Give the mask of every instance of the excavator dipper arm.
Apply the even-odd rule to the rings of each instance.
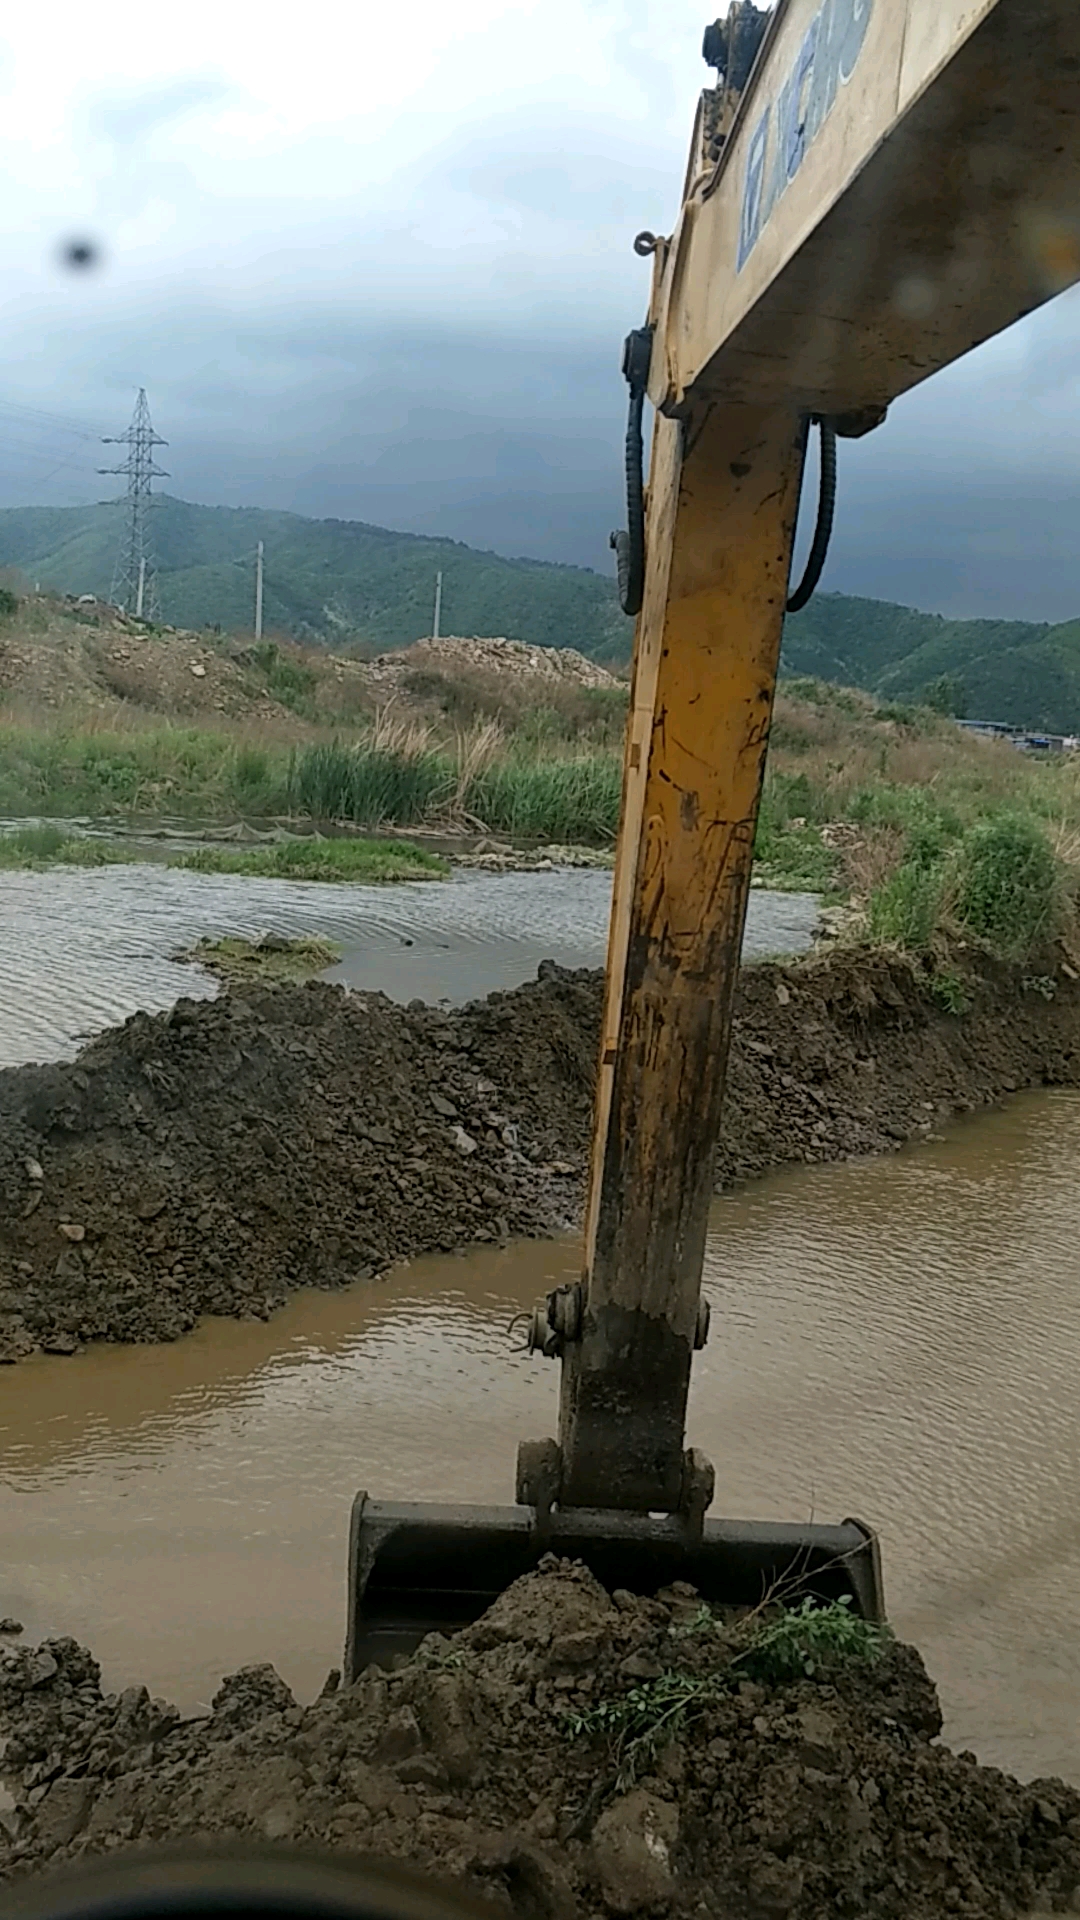
[[[651,1589],[675,1577],[692,1580],[706,1599],[740,1602],[777,1590],[846,1597],[867,1616],[883,1613],[875,1539],[856,1521],[833,1527],[707,1521],[714,1469],[684,1442],[692,1354],[708,1332],[700,1291],[712,1176],[808,422],[821,416],[849,435],[870,429],[897,396],[1080,278],[1080,7],[1075,0],[779,0],[761,35],[756,9],[735,0],[760,47],[744,90],[706,94],[699,109],[678,223],[670,242],[639,235],[639,252],[653,252],[648,393],[656,409],[642,555],[620,550],[620,581],[640,589],[607,970],[583,1280],[552,1295],[534,1322],[534,1342],[562,1365],[558,1438],[520,1448],[515,1508],[394,1506],[357,1496],[350,1545],[348,1670],[481,1612],[506,1582],[552,1549],[584,1559],[608,1584]]]

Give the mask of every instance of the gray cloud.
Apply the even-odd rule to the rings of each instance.
[[[649,273],[629,250],[636,229],[670,227],[681,177],[683,136],[655,130],[678,90],[669,70],[649,81],[649,53],[635,44],[630,5],[617,52],[639,104],[637,121],[558,111],[550,101],[511,116],[491,112],[426,148],[383,187],[348,202],[316,194],[269,215],[228,192],[211,199],[170,149],[145,166],[136,151],[150,135],[233,96],[213,75],[184,76],[148,94],[98,94],[84,106],[88,125],[117,149],[115,206],[125,212],[159,194],[173,208],[176,230],[142,252],[109,248],[109,268],[90,285],[57,275],[45,290],[17,296],[0,325],[0,503],[100,498],[112,484],[95,476],[99,450],[59,425],[4,417],[4,395],[117,432],[127,423],[136,385],[147,385],[157,427],[169,438],[170,490],[196,500],[282,507],[446,534],[480,546],[608,569],[607,530],[621,520],[622,336],[644,313]],[[879,434],[843,447],[838,522],[826,585],[945,611],[1059,619],[1080,612],[1080,300],[1069,295],[900,402]]]

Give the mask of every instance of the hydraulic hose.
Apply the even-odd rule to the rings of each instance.
[[[813,540],[802,579],[786,601],[786,612],[793,613],[800,611],[807,605],[818,585],[826,560],[834,521],[837,478],[837,435],[834,423],[823,416],[816,416],[820,431],[820,480],[817,518]]]
[[[623,371],[631,389],[625,445],[625,465],[627,504],[627,529],[611,532],[609,543],[615,554],[620,605],[626,615],[635,616],[640,612],[643,599],[645,572],[644,454],[642,424],[652,342],[652,328],[646,327],[630,333],[624,346]]]

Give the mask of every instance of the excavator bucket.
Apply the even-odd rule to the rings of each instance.
[[[534,1569],[548,1552],[585,1563],[606,1589],[653,1595],[677,1580],[693,1585],[705,1603],[735,1607],[754,1606],[771,1594],[790,1602],[809,1595],[824,1602],[846,1599],[854,1612],[874,1622],[885,1619],[878,1545],[872,1531],[854,1519],[835,1526],[706,1521],[698,1539],[690,1538],[681,1519],[576,1508],[550,1514],[548,1525],[538,1528],[533,1508],[377,1502],[361,1492],[353,1505],[349,1552],[349,1609],[345,1667],[349,1682],[371,1663],[387,1668],[394,1657],[409,1654],[429,1632],[449,1635],[475,1621],[513,1580]]]

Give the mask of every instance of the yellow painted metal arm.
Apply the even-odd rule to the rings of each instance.
[[[1080,6],[1069,0],[782,0],[717,168],[694,168],[657,297],[651,397],[662,410],[678,413],[693,389],[752,404],[782,404],[835,414],[883,405],[1080,278]]]

